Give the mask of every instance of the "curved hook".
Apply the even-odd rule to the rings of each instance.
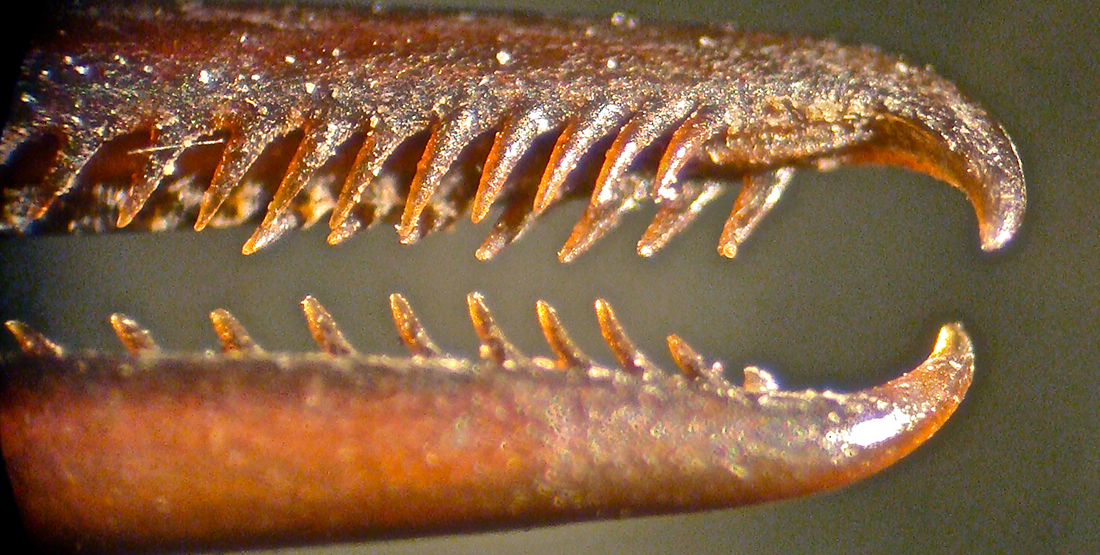
[[[606,301],[596,302],[602,332],[618,365],[598,365],[574,345],[549,305],[539,302],[540,323],[556,358],[527,357],[506,339],[479,294],[470,295],[470,315],[481,344],[477,360],[454,357],[436,349],[403,297],[390,298],[398,328],[412,355],[407,358],[360,354],[351,347],[326,309],[311,296],[301,303],[320,353],[270,354],[255,346],[244,327],[224,309],[210,315],[226,354],[173,354],[157,348],[150,333],[131,319],[116,314],[111,321],[129,354],[118,356],[85,352],[69,354],[23,323],[7,322],[25,353],[0,361],[0,444],[25,526],[34,539],[50,551],[119,551],[237,547],[484,530],[600,518],[623,514],[662,514],[745,505],[840,487],[878,471],[910,452],[942,426],[963,398],[974,374],[970,340],[959,324],[944,325],[931,355],[917,368],[881,386],[851,393],[782,390],[768,372],[749,367],[742,386],[728,382],[718,363],[709,364],[677,335],[668,340],[682,374],[660,371],[634,346]]]

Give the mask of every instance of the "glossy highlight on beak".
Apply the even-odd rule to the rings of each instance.
[[[431,342],[404,296],[390,297],[397,328],[411,354],[406,357],[361,354],[348,344],[331,314],[312,296],[301,302],[318,353],[271,353],[258,348],[234,316],[219,308],[211,316],[224,353],[172,353],[156,346],[149,331],[122,315],[110,319],[128,353],[67,352],[22,322],[8,322],[24,353],[0,361],[0,443],[21,517],[32,539],[49,552],[100,552],[237,548],[488,530],[634,514],[667,514],[744,505],[834,489],[870,475],[908,454],[941,427],[963,399],[974,375],[973,345],[959,323],[944,326],[930,355],[916,368],[880,386],[849,393],[783,389],[768,371],[746,367],[743,385],[727,380],[720,363],[709,363],[677,335],[668,342],[680,372],[662,371],[634,346],[607,301],[595,303],[602,333],[617,364],[601,365],[576,347],[548,303],[538,302],[539,322],[556,357],[527,356],[510,343],[495,322],[481,294],[468,297],[471,320],[481,346],[474,360],[447,354]]]
[[[612,22],[537,16],[358,10],[332,7],[279,10],[186,3],[175,6],[111,5],[72,10],[56,17],[57,32],[35,39],[17,85],[17,95],[0,140],[0,164],[14,179],[0,209],[0,232],[19,233],[161,229],[193,224],[196,230],[260,222],[241,250],[248,255],[267,248],[294,229],[312,226],[327,217],[333,245],[381,222],[394,223],[405,245],[456,223],[467,211],[476,223],[497,211],[496,221],[476,257],[490,259],[533,227],[541,215],[563,201],[587,198],[588,204],[558,256],[563,263],[578,258],[643,203],[654,202],[659,210],[637,246],[640,256],[653,256],[727,190],[739,191],[717,245],[722,256],[734,257],[798,172],[850,164],[887,164],[927,173],[964,191],[976,213],[982,249],[994,252],[1007,244],[1022,225],[1027,195],[1020,159],[1007,133],[984,109],[931,70],[871,47],[697,25],[641,25],[631,30]],[[325,53],[306,68],[303,52]],[[119,62],[140,55],[143,65]],[[430,33],[432,41],[409,41]]]

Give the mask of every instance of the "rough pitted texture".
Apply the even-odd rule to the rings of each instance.
[[[243,251],[254,253],[290,230],[330,216],[331,243],[377,222],[393,222],[406,244],[452,223],[469,209],[475,222],[495,211],[499,220],[476,255],[488,259],[528,229],[541,213],[567,197],[589,197],[589,205],[560,254],[566,262],[580,254],[643,200],[660,206],[637,248],[645,256],[662,247],[732,183],[741,185],[718,249],[732,257],[800,169],[864,163],[894,164],[929,173],[963,190],[975,207],[984,249],[1003,247],[1019,227],[1026,201],[1022,169],[1009,137],[984,111],[931,71],[869,47],[746,32],[719,26],[656,26],[619,15],[600,21],[513,15],[286,8],[221,8],[191,2],[178,5],[94,6],[64,14],[30,47],[0,144],[0,230],[11,233],[225,226],[263,217]],[[605,302],[596,303],[600,327],[619,364],[601,366],[576,349],[548,305],[539,304],[539,320],[556,358],[528,357],[509,344],[477,295],[470,297],[471,318],[481,341],[481,362],[448,357],[429,339],[402,298],[390,299],[409,359],[360,355],[314,298],[302,303],[321,354],[265,354],[227,311],[212,314],[225,354],[177,355],[162,352],[146,330],[119,314],[111,320],[131,357],[68,353],[21,322],[7,323],[25,352],[1,364],[0,442],[23,518],[33,536],[48,549],[214,548],[429,533],[733,506],[834,488],[871,474],[915,449],[951,415],[971,382],[974,361],[970,342],[958,324],[946,325],[929,360],[897,380],[860,392],[781,391],[767,372],[748,367],[743,385],[732,384],[676,336],[668,342],[683,375],[664,374],[634,348]]]
[[[662,207],[638,248],[645,255],[658,250],[729,183],[747,178],[719,247],[731,257],[791,178],[790,167],[832,167],[839,163],[891,163],[926,171],[965,190],[977,211],[985,249],[999,248],[1018,227],[1025,202],[1022,169],[1006,133],[950,83],[928,71],[870,47],[746,32],[715,26],[655,26],[620,15],[601,21],[520,16],[277,8],[236,10],[189,4],[177,7],[94,7],[61,19],[56,31],[33,43],[0,148],[9,173],[0,225],[5,229],[107,229],[117,225],[161,229],[195,221],[196,227],[233,225],[263,214],[263,223],[244,248],[252,253],[294,227],[312,224],[332,210],[330,242],[344,241],[364,224],[395,220],[404,243],[452,222],[468,208],[479,221],[499,199],[506,207],[478,255],[488,259],[528,228],[537,215],[563,197],[589,195],[591,204],[561,253],[563,261],[576,257],[640,201],[653,198]]]
[[[619,366],[596,365],[574,346],[548,306],[540,302],[540,321],[557,358],[527,357],[507,341],[477,294],[470,296],[471,319],[482,341],[480,362],[435,353],[404,299],[393,297],[395,320],[413,356],[405,358],[357,354],[315,298],[302,302],[320,354],[265,354],[227,311],[212,313],[225,354],[183,355],[162,352],[145,329],[121,314],[110,319],[131,356],[67,352],[22,323],[9,322],[25,353],[0,362],[0,442],[24,523],[34,539],[49,551],[220,548],[263,544],[422,534],[738,506],[840,487],[884,468],[917,447],[946,421],[961,401],[973,377],[973,347],[959,324],[944,326],[932,354],[917,368],[887,384],[852,393],[780,390],[766,371],[746,368],[744,385],[733,385],[677,338],[669,343],[683,374],[660,371],[633,347],[605,302],[596,304],[601,326]]]

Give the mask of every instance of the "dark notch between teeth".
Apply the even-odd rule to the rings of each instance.
[[[475,292],[467,297],[472,325],[480,342],[479,357],[500,369],[511,370],[536,366],[585,374],[601,366],[578,348],[562,325],[553,307],[541,300],[535,304],[539,325],[556,359],[531,359],[509,341],[500,327],[496,324],[483,296]],[[596,300],[595,309],[603,337],[623,373],[649,381],[659,370],[629,339],[607,301]],[[310,333],[321,352],[334,357],[354,357],[361,356],[347,341],[335,320],[316,298],[308,295],[301,303]],[[396,292],[389,297],[397,332],[412,356],[427,358],[453,358],[431,340],[407,300]],[[723,376],[722,366],[719,362],[709,363],[675,334],[669,337],[669,352],[685,377],[710,383],[720,391],[728,391],[732,386]],[[218,309],[210,313],[211,322],[225,354],[233,356],[267,356],[267,352],[256,343],[242,324],[229,311]],[[131,318],[120,314],[112,314],[109,321],[130,356],[171,356],[157,345],[150,331]],[[25,323],[13,320],[5,323],[25,355],[56,357],[67,356],[64,349]],[[760,381],[749,376],[749,372],[767,373],[753,368],[746,368],[746,389]]]
[[[369,48],[336,47],[350,66],[321,64],[309,73],[254,72],[245,86],[217,81],[241,68],[192,66],[202,53],[173,57],[160,35],[132,37],[134,48],[151,55],[145,70],[135,64],[104,67],[53,62],[57,67],[25,68],[18,101],[0,142],[0,163],[9,164],[20,145],[55,135],[57,152],[37,183],[15,184],[23,196],[0,214],[0,228],[23,232],[55,212],[88,220],[54,223],[92,226],[105,217],[111,225],[159,228],[193,219],[195,228],[236,223],[262,214],[262,222],[241,250],[251,254],[331,211],[329,243],[340,243],[364,227],[395,219],[401,242],[410,243],[448,223],[468,207],[475,223],[499,205],[502,215],[476,256],[489,259],[528,229],[539,216],[563,198],[589,195],[589,203],[558,257],[567,262],[582,254],[640,202],[655,201],[659,210],[637,247],[645,257],[660,250],[733,181],[743,182],[719,241],[719,253],[731,258],[783,192],[796,169],[871,163],[903,166],[935,176],[965,191],[977,214],[983,250],[1001,249],[1020,227],[1026,203],[1023,170],[1006,132],[944,79],[877,50],[809,40],[788,44],[774,37],[736,34],[716,27],[654,33],[651,44],[604,44],[589,36],[518,19],[508,21],[508,33],[442,18],[431,23],[442,33],[484,33],[486,42],[512,36],[524,48],[502,48],[490,65],[460,46],[479,39],[423,47],[449,50],[447,66],[433,67],[430,56],[413,56],[430,67],[392,65],[381,73],[350,73],[402,54],[405,42],[372,36]],[[128,183],[107,194],[89,193],[109,161],[98,160],[113,142],[132,134],[146,142],[117,156],[137,159]],[[94,88],[79,104],[64,96],[71,90],[40,76],[95,76],[108,70],[127,74],[126,86]],[[294,66],[292,55],[274,55],[281,40],[296,39],[294,29],[258,24],[249,39],[267,47],[272,60],[251,59],[255,66]],[[80,52],[48,52],[40,60],[76,59],[103,48],[95,34],[78,25],[66,32]],[[187,152],[213,146],[202,180],[188,185]],[[164,17],[173,32],[210,32],[200,19],[191,20],[188,9]],[[175,74],[190,80],[169,94],[158,64],[184,64]],[[128,107],[135,96],[150,97],[149,113]],[[326,165],[346,148],[349,162],[338,171]],[[386,29],[385,14],[367,17],[359,24]],[[293,135],[289,152],[267,153],[268,148]],[[609,62],[602,49],[620,53],[631,69]],[[541,39],[529,45],[510,29],[523,29]],[[485,151],[470,148],[480,137],[492,138]],[[126,20],[125,8],[98,15]],[[715,58],[713,47],[743,54]],[[677,55],[665,60],[660,46],[673,46]],[[759,55],[775,64],[748,63]],[[836,80],[838,63],[847,80]],[[420,152],[405,152],[423,140]],[[82,123],[58,127],[58,120]]]

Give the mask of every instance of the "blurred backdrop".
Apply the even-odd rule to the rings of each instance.
[[[978,375],[965,404],[940,433],[903,462],[852,488],[813,497],[736,510],[467,536],[332,546],[292,553],[338,554],[521,553],[601,554],[622,553],[1091,553],[1100,548],[1100,456],[1100,381],[1097,377],[1100,331],[1100,192],[1097,188],[1100,130],[1097,112],[1099,18],[1094,7],[1074,2],[760,0],[655,2],[584,0],[451,2],[446,6],[536,10],[602,16],[625,10],[646,21],[734,22],[741,26],[871,43],[937,69],[989,109],[1015,139],[1028,177],[1029,206],[1024,231],[1009,249],[989,257],[980,252],[974,216],[962,193],[925,176],[898,170],[863,168],[800,174],[774,212],[732,262],[716,255],[716,243],[733,195],[714,202],[692,228],[651,260],[638,258],[634,247],[654,210],[644,208],[579,260],[562,266],[555,255],[584,206],[567,204],[492,262],[480,263],[472,256],[489,227],[463,221],[450,233],[434,234],[413,247],[398,246],[393,229],[375,229],[334,248],[325,244],[326,226],[289,235],[273,247],[246,258],[239,251],[252,229],[0,240],[0,319],[21,318],[67,346],[119,349],[105,318],[115,310],[134,316],[168,348],[194,350],[216,345],[206,313],[221,306],[234,312],[263,346],[277,351],[313,348],[297,301],[311,293],[328,307],[361,351],[402,352],[388,312],[387,293],[406,294],[439,344],[474,355],[477,343],[466,314],[465,293],[481,291],[511,339],[530,352],[546,353],[533,309],[537,298],[551,302],[580,344],[601,361],[612,360],[599,338],[592,301],[609,299],[637,344],[669,368],[664,336],[674,331],[733,370],[752,363],[772,369],[786,387],[852,389],[888,380],[921,360],[931,347],[938,324],[960,318],[976,339]]]

